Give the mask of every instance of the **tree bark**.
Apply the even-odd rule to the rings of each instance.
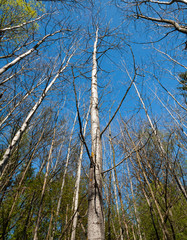
[[[98,102],[97,79],[97,61],[96,56],[97,52],[98,34],[98,26],[96,30],[96,35],[94,44],[93,55],[92,80],[91,87],[91,130],[92,148],[90,169],[89,176],[88,202],[88,240],[104,240],[105,229],[104,224],[103,208],[102,191],[102,179],[101,175],[102,171],[102,144],[100,134],[100,126],[99,119]]]
[[[45,88],[37,102],[35,104],[30,111],[27,116],[21,127],[16,133],[8,147],[5,152],[0,162],[0,175],[2,174],[3,170],[7,165],[12,152],[17,144],[21,138],[22,135],[26,130],[33,116],[43,101],[48,92],[51,88],[60,74],[61,73],[66,69],[73,54],[71,54],[67,60],[64,66],[61,66],[61,67],[53,79],[46,88]],[[65,62],[66,58],[65,56],[63,64]]]
[[[111,171],[113,171],[115,186],[117,187],[119,199],[120,201],[121,208],[123,219],[123,221],[125,229],[126,237],[125,239],[130,240],[129,232],[129,228],[127,222],[127,220],[125,214],[123,203],[122,196],[120,188],[118,179],[117,175],[115,160],[115,152],[111,137],[111,129],[110,132],[110,140],[109,138],[111,146],[113,155],[113,161],[114,169]],[[121,226],[120,227],[120,231],[121,239],[123,240],[123,236],[121,234],[122,230],[121,232]],[[117,195],[116,197],[117,194],[115,189],[115,198],[117,203]],[[119,221],[120,219],[119,210],[118,211],[118,215]],[[120,225],[121,225],[121,221],[120,221]]]
[[[47,182],[50,168],[51,158],[53,150],[54,143],[55,139],[56,129],[56,125],[54,129],[53,137],[51,145],[49,152],[47,163],[45,176],[44,179],[43,188],[42,190],[40,203],[38,212],[37,216],[37,220],[36,225],[34,231],[34,233],[33,240],[38,240],[38,233],[40,221],[41,220],[42,210],[44,198],[47,185]]]
[[[84,146],[83,142],[81,142],[81,148],[78,162],[77,173],[75,187],[74,197],[73,204],[74,204],[73,209],[75,215],[73,219],[72,227],[71,240],[75,240],[76,235],[76,231],[78,218],[78,208],[79,194],[80,182],[81,174],[82,158],[83,154]],[[84,127],[84,131],[83,134],[85,138],[87,124],[90,111],[90,107],[87,113]]]
[[[158,142],[159,147],[163,156],[166,158],[167,154],[164,148],[160,138],[157,133],[157,131],[153,124],[151,119],[145,106],[145,104],[143,100],[135,83],[133,81],[133,84],[134,86],[138,96],[142,104],[143,108],[145,112],[151,127],[156,138]],[[185,198],[187,199],[187,194],[186,190],[182,184],[180,180],[175,173],[175,169],[171,166],[170,162],[168,162],[168,167],[171,173],[176,181],[177,184],[179,189],[180,189]]]
[[[57,206],[55,220],[53,226],[53,230],[52,234],[51,239],[52,240],[54,239],[54,235],[55,235],[57,219],[59,214],[62,200],[64,187],[67,173],[70,157],[71,149],[71,144],[74,131],[75,126],[77,119],[77,115],[76,113],[74,120],[73,126],[71,132],[69,142],[67,154],[65,167],[63,175],[61,187],[59,196]]]

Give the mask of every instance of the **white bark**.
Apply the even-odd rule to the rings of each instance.
[[[56,31],[54,33],[45,35],[36,45],[24,53],[20,55],[15,59],[9,63],[5,65],[1,68],[0,69],[0,75],[2,74],[17,63],[21,60],[28,56],[29,55],[37,49],[48,37],[53,36],[56,34],[61,32],[63,30],[60,30]]]
[[[64,172],[62,181],[60,194],[57,206],[56,216],[58,216],[60,209],[61,202],[62,198],[63,190],[65,182],[65,180],[66,176],[69,163],[70,156],[71,144],[73,134],[75,125],[76,123],[77,117],[77,113],[74,120],[73,128],[72,126],[72,128],[70,137],[69,142],[68,150],[66,159],[66,163]]]
[[[157,133],[156,129],[153,124],[151,119],[145,106],[145,104],[141,96],[135,83],[133,81],[133,84],[137,93],[138,96],[141,102],[147,117],[152,129],[155,136],[158,142],[159,147],[161,151],[161,152],[166,158],[167,160],[167,154],[163,146],[160,138],[158,134]],[[179,188],[183,194],[186,199],[187,199],[187,193],[185,189],[177,175],[175,173],[175,169],[173,169],[169,161],[168,164],[168,165],[171,173],[175,179],[177,183]]]
[[[66,64],[61,68],[60,69],[48,86],[46,87],[41,96],[30,111],[28,115],[23,123],[21,127],[17,132],[13,138],[11,142],[5,152],[0,163],[0,175],[1,175],[3,170],[7,164],[12,152],[17,144],[21,138],[22,134],[24,133],[28,126],[34,114],[44,99],[47,93],[55,82],[58,77],[59,77],[60,73],[61,73],[65,70],[68,65],[70,60],[73,55],[74,54],[71,54],[66,62]],[[65,58],[64,61],[65,63]]]
[[[26,25],[33,23],[41,19],[48,14],[43,14],[43,15],[35,19],[25,22],[15,26],[8,27],[1,29],[0,28],[0,32],[11,31],[17,29],[22,28]]]
[[[100,125],[99,120],[98,103],[97,80],[97,61],[96,56],[97,52],[98,34],[98,27],[96,33],[93,52],[93,63],[92,72],[91,95],[91,132],[92,146],[91,161],[89,177],[88,203],[88,240],[104,240],[104,233],[105,235],[104,226],[103,206],[102,193],[102,179],[101,175],[102,171],[102,146],[100,134]]]
[[[80,179],[81,175],[81,171],[82,159],[84,146],[83,142],[81,142],[81,146],[79,158],[78,163],[77,174],[75,186],[75,190],[74,205],[74,215],[72,227],[71,240],[75,240],[76,231],[78,216],[78,207],[79,195]],[[90,111],[90,107],[89,109],[86,118],[84,129],[83,135],[85,138],[87,124],[88,120],[89,113]]]
[[[36,225],[35,227],[33,240],[38,240],[38,233],[40,221],[42,212],[42,208],[44,196],[47,184],[48,175],[49,175],[50,162],[52,154],[55,138],[56,128],[54,128],[54,131],[52,143],[50,148],[47,162],[46,171],[44,179],[43,188],[42,190],[40,203],[38,212]]]
[[[53,240],[55,231],[56,229],[56,224],[57,218],[59,214],[62,198],[64,186],[65,184],[65,180],[68,168],[70,156],[71,145],[73,133],[77,118],[77,114],[76,114],[73,125],[70,136],[68,149],[67,154],[65,168],[63,176],[62,181],[59,197],[57,205],[56,214],[56,218],[54,223],[53,230],[51,238],[51,240]]]
[[[134,195],[133,185],[131,177],[129,168],[128,163],[128,161],[126,161],[127,170],[130,183],[130,187],[132,195],[132,197],[134,208],[135,217],[137,221],[137,225],[139,237],[139,240],[140,240],[144,239],[142,237],[140,225],[140,220],[138,214],[136,203],[136,201]]]
[[[122,228],[121,225],[122,225],[121,222],[119,208],[117,194],[116,184],[114,172],[114,169],[112,169],[112,174],[113,180],[114,186],[113,184],[114,192],[115,201],[116,203],[117,215],[120,226],[120,239],[123,240]],[[112,167],[113,163],[111,163],[111,165]]]
[[[21,103],[35,90],[43,81],[40,81],[38,84],[25,94],[21,100],[12,108],[6,116],[0,123],[0,129],[1,127],[4,123],[6,120],[7,122],[7,120],[10,116]]]

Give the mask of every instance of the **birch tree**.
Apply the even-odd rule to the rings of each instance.
[[[43,187],[42,190],[40,203],[37,216],[37,220],[36,225],[34,231],[34,235],[33,239],[36,240],[38,239],[38,231],[41,217],[42,211],[43,202],[45,194],[47,182],[49,173],[51,160],[52,156],[53,149],[55,138],[56,130],[54,127],[54,134],[50,149],[47,161],[46,171],[44,179]]]
[[[102,169],[102,144],[100,134],[100,126],[99,119],[98,102],[97,79],[97,55],[98,33],[99,30],[97,26],[96,32],[93,50],[93,56],[92,60],[93,62],[92,71],[91,94],[91,111],[90,109],[91,117],[91,129],[92,149],[90,163],[89,181],[88,206],[88,239],[91,240],[95,239],[102,240],[105,238],[104,235],[105,231],[104,222],[103,203],[102,194],[102,175],[101,177]]]
[[[75,187],[73,203],[74,204],[73,206],[74,216],[72,226],[71,240],[75,240],[77,224],[78,220],[78,211],[79,193],[80,183],[81,173],[82,161],[84,146],[83,142],[81,142],[80,152],[78,161],[77,166],[77,174],[76,178]],[[89,108],[86,117],[83,131],[83,135],[85,138],[89,114],[90,112],[90,106]]]
[[[29,123],[31,120],[34,114],[44,99],[47,93],[55,82],[58,77],[59,77],[60,73],[61,73],[65,70],[68,65],[70,60],[73,55],[73,53],[71,53],[69,57],[64,59],[64,65],[63,67],[63,63],[61,67],[55,76],[46,88],[41,95],[41,96],[35,104],[27,116],[21,127],[17,132],[9,145],[3,156],[1,161],[0,162],[0,171],[1,175],[8,162],[8,161],[11,155],[11,153],[14,149],[14,148],[27,128]]]

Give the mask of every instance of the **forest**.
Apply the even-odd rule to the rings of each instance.
[[[187,159],[187,0],[0,0],[0,240],[141,240],[187,240],[187,192],[186,181]]]

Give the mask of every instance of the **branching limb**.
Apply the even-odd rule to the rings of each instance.
[[[60,30],[54,32],[50,34],[45,35],[36,45],[24,53],[20,55],[15,59],[11,62],[7,64],[0,69],[0,75],[2,74],[17,63],[21,60],[28,56],[29,55],[37,49],[48,37],[51,37],[58,33],[62,32],[63,30],[64,32],[64,29],[60,29]],[[66,31],[71,31],[67,29]]]
[[[131,53],[133,57],[134,71],[134,75],[133,80],[131,77],[131,82],[124,95],[114,114],[113,115],[106,126],[102,131],[100,135],[102,137],[103,134],[109,126],[115,117],[119,110],[129,91],[130,90],[132,85],[135,80],[137,74],[137,70],[135,64],[135,60],[133,52],[130,46],[129,45],[131,52]]]
[[[75,77],[74,72],[72,67],[73,82],[74,92],[75,96],[76,106],[78,117],[79,126],[80,132],[80,138],[84,145],[86,149],[86,151],[90,160],[91,165],[95,165],[95,163],[94,163],[92,155],[91,155],[86,142],[85,139],[84,135],[82,131],[82,124],[80,114],[78,103],[77,94],[75,84]]]
[[[147,140],[144,145],[143,145],[139,148],[137,148],[139,144],[139,143],[135,146],[137,147],[134,147],[132,151],[118,163],[116,164],[115,165],[115,166],[109,169],[102,172],[102,174],[104,174],[112,170],[117,167],[130,157],[133,155],[131,154],[138,152],[144,148],[149,141],[150,137],[151,139],[151,133],[149,137]]]
[[[148,20],[155,22],[165,23],[169,24],[169,27],[173,27],[178,31],[182,33],[187,34],[187,27],[181,25],[173,20],[161,18],[159,18],[161,19],[157,18],[146,16],[142,14],[137,14],[137,18],[138,17]]]
[[[44,14],[41,16],[37,18],[23,23],[15,26],[3,28],[4,29],[0,29],[0,34],[3,32],[10,31],[21,28],[28,24],[33,23],[43,18],[47,15],[47,14],[48,13]]]

